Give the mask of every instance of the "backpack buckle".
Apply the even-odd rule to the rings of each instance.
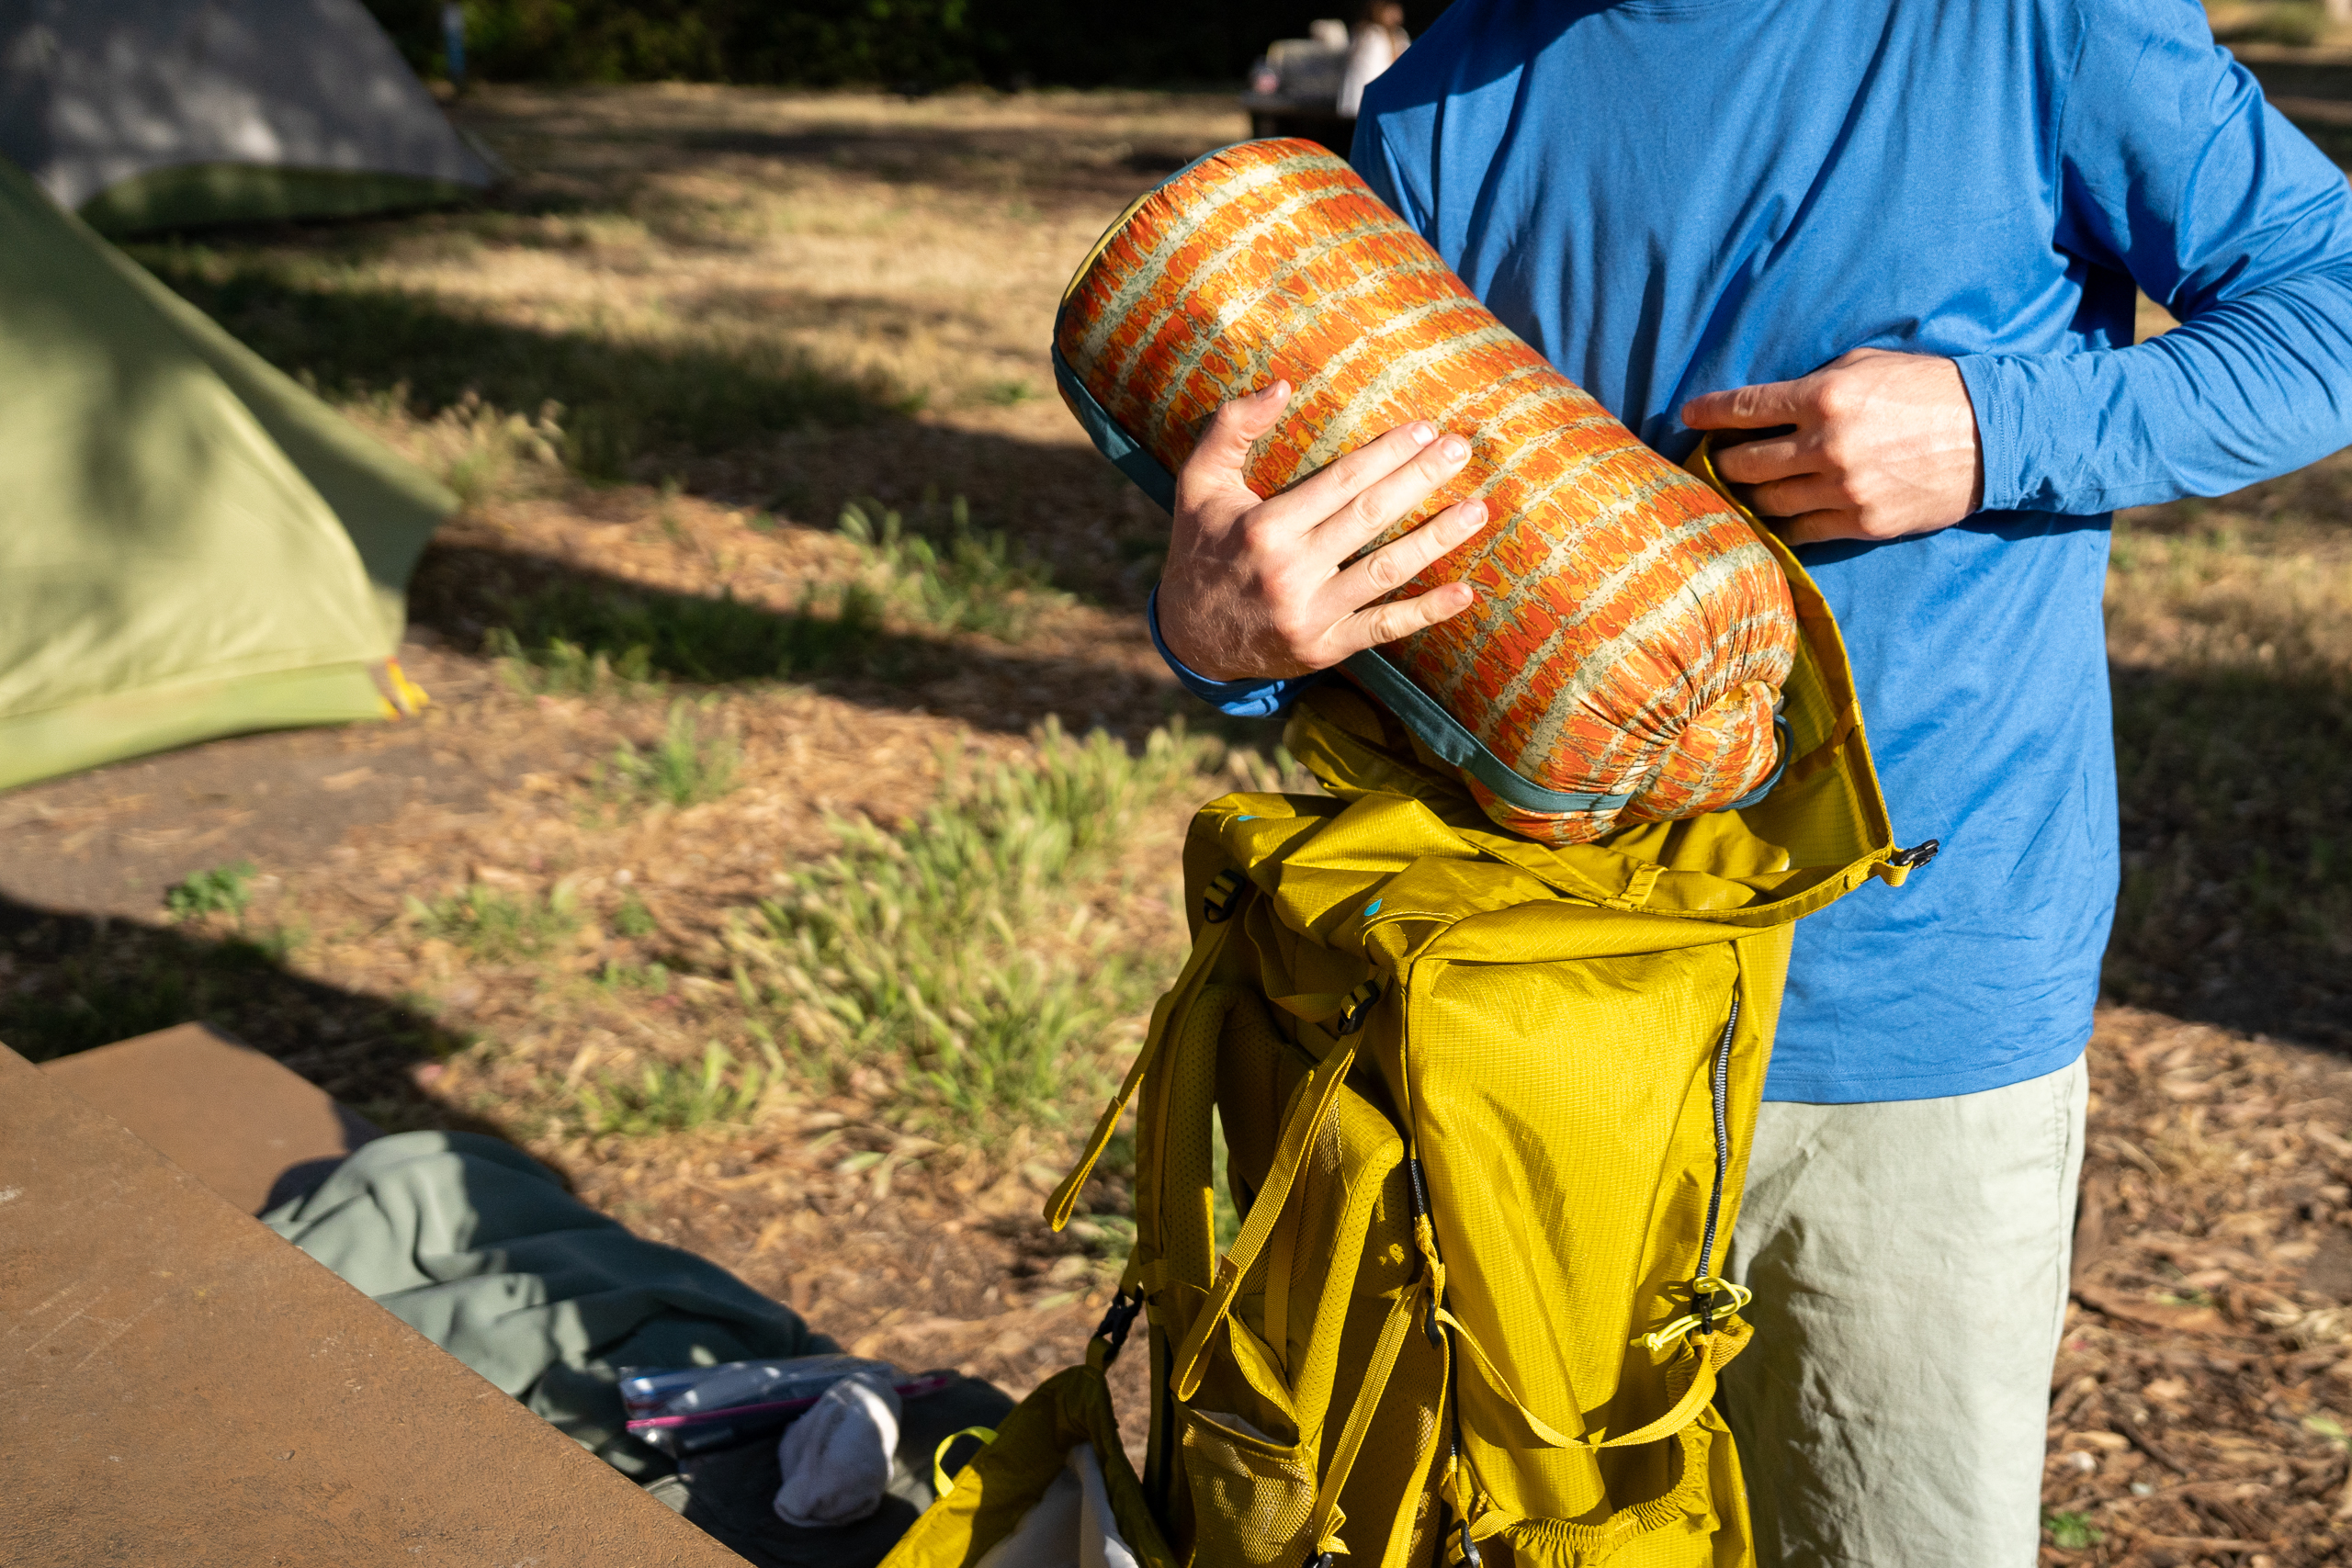
[[[1228,868],[1218,873],[1209,885],[1204,895],[1204,921],[1210,924],[1220,923],[1229,918],[1246,885],[1243,878]]]
[[[1103,1361],[1106,1367],[1120,1352],[1134,1320],[1145,1303],[1144,1293],[1139,1290],[1133,1292],[1122,1292],[1115,1294],[1092,1337],[1104,1340],[1107,1348]]]
[[[1939,840],[1930,838],[1911,848],[1898,851],[1887,857],[1886,864],[1905,870],[1923,868],[1936,858],[1940,849]]]
[[[1343,1008],[1332,1031],[1335,1036],[1343,1037],[1359,1032],[1363,1027],[1371,1010],[1379,1001],[1382,992],[1377,981],[1365,981],[1349,992],[1343,1001]]]

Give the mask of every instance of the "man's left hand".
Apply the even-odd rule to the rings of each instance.
[[[1789,544],[1806,544],[1837,539],[1879,540],[1943,529],[1978,510],[1983,493],[1982,450],[1973,405],[1954,361],[1939,356],[1858,348],[1804,378],[1706,394],[1688,401],[1681,412],[1683,423],[1696,430],[1747,430],[1794,426],[1791,433],[1721,448],[1714,456],[1715,468],[1726,480],[1753,487],[1753,503],[1758,513],[1788,521],[1778,530]]]

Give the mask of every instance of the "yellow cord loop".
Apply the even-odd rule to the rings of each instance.
[[[1703,1276],[1686,1284],[1669,1287],[1670,1292],[1686,1297],[1729,1297],[1728,1305],[1713,1302],[1706,1314],[1692,1312],[1677,1317],[1660,1328],[1636,1339],[1654,1353],[1663,1349],[1670,1342],[1726,1315],[1738,1313],[1754,1299],[1750,1289],[1715,1276]]]
[[[1432,1221],[1425,1213],[1414,1219],[1414,1233],[1417,1246],[1424,1263],[1424,1280],[1431,1303],[1442,1303],[1444,1293],[1444,1267],[1439,1256]]]
[[[1463,1562],[1467,1559],[1454,1549],[1462,1540],[1475,1538],[1475,1526],[1486,1513],[1465,1458],[1458,1456],[1450,1461],[1447,1481],[1457,1528],[1450,1533],[1453,1539],[1448,1542],[1449,1562]]]
[[[945,1497],[954,1488],[963,1467],[959,1467],[958,1477],[951,1477],[946,1473],[944,1462],[949,1448],[960,1439],[968,1437],[978,1438],[983,1447],[995,1441],[998,1436],[996,1429],[976,1425],[950,1434],[940,1441],[934,1450],[933,1463],[934,1497]]]

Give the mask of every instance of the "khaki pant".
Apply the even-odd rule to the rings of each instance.
[[[1742,1214],[1733,1237],[1731,1276],[1753,1289],[1754,1343],[1726,1369],[1721,1403],[1739,1445],[1763,1568],[2027,1568],[2036,1561],[2049,1379],[2063,1325],[2075,1201],[2083,1147],[2087,1077],[2080,1058],[2066,1069],[2000,1089],[1943,1099],[1855,1105],[1768,1102],[1760,1109]]]

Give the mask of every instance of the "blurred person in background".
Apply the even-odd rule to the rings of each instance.
[[[454,87],[463,89],[466,75],[465,38],[466,25],[463,6],[455,0],[449,0],[441,8],[441,22],[444,37],[447,77]]]
[[[1397,0],[1373,0],[1363,7],[1353,31],[1337,107],[1340,116],[1357,117],[1365,86],[1389,68],[1407,48],[1410,39],[1404,27],[1404,9]]]

